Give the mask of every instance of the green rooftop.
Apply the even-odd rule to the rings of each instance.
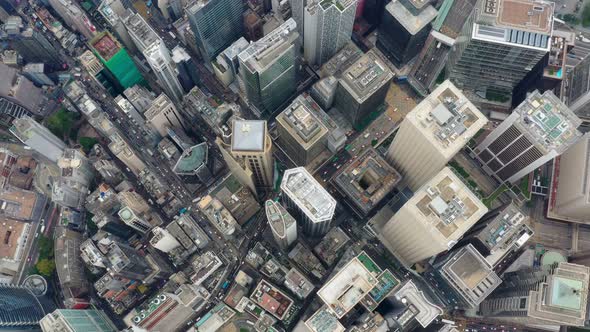
[[[553,286],[551,296],[551,303],[552,305],[572,310],[580,310],[582,306],[582,301],[587,299],[582,299],[583,289],[583,282],[579,280],[575,280],[562,277],[554,277]]]
[[[174,167],[174,171],[178,173],[190,173],[195,172],[202,164],[206,163],[207,157],[207,147],[206,143],[201,143],[190,148],[184,152]]]

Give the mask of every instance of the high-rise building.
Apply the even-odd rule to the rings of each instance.
[[[553,28],[554,3],[534,0],[484,0],[477,4],[471,16],[464,25],[461,34],[456,40],[447,63],[447,68],[451,79],[459,88],[475,92],[476,95],[489,101],[506,102],[511,98],[513,89],[547,53],[551,46],[550,40]]]
[[[402,0],[398,1],[393,1],[386,5],[379,28],[377,37],[377,46],[393,63],[396,67],[402,67],[418,54],[423,46],[430,31],[431,23],[437,15],[437,11],[430,3],[430,1],[408,0]]]
[[[277,143],[293,161],[298,166],[306,166],[317,157],[320,153],[326,149],[326,144],[329,133],[329,129],[324,125],[316,113],[320,108],[314,100],[308,95],[300,95],[281,113],[276,118],[277,128],[278,134]]]
[[[58,159],[57,164],[61,172],[60,176],[52,189],[52,200],[58,204],[64,206],[77,209],[81,208],[85,201],[91,181],[94,177],[94,168],[83,152],[77,149],[69,149],[64,149],[62,156]]]
[[[63,62],[56,47],[43,35],[43,33],[30,27],[28,27],[19,34],[10,37],[11,43],[15,50],[17,50],[19,55],[28,63],[36,63],[40,62],[49,65],[54,68],[58,68]]]
[[[387,159],[404,175],[404,182],[411,190],[416,191],[442,169],[455,154],[459,152],[472,137],[487,123],[487,118],[448,80],[440,85],[426,98],[415,107],[404,119],[387,153]]]
[[[47,0],[47,1],[55,11],[69,27],[83,35],[86,39],[90,40],[95,36],[97,32],[96,28],[88,17],[76,1],[68,0]]]
[[[477,307],[502,281],[500,277],[494,272],[490,263],[471,245],[467,245],[455,251],[451,252],[435,262],[433,266],[436,271],[437,277],[452,290],[453,294],[447,294],[447,298],[454,298],[457,302],[457,306],[466,309],[472,309]]]
[[[281,249],[287,250],[292,243],[297,239],[297,226],[296,221],[285,209],[282,205],[272,200],[267,200],[265,203],[265,211],[274,239]]]
[[[249,46],[248,41],[242,37],[233,43],[216,57],[216,61],[212,63],[215,75],[225,86],[229,86],[235,79],[238,74],[239,62],[238,55]]]
[[[565,84],[566,88],[565,101],[569,108],[579,117],[584,121],[586,128],[589,124],[590,120],[590,56],[587,56],[575,66],[566,76],[566,80]]]
[[[184,129],[183,120],[182,116],[174,105],[172,101],[167,95],[162,93],[154,100],[149,108],[145,111],[144,115],[148,124],[149,123],[162,137],[168,136],[168,129]]]
[[[446,166],[411,197],[390,220],[383,227],[379,236],[386,247],[404,264],[409,266],[450,249],[460,240],[464,233],[472,227],[488,210],[475,194]]]
[[[188,53],[184,48],[178,45],[172,49],[172,61],[175,63],[176,69],[178,72],[178,78],[185,92],[189,92],[194,86],[200,82],[200,74],[197,68],[195,61]]]
[[[533,230],[528,226],[529,219],[514,203],[509,203],[490,211],[479,220],[464,236],[458,246],[469,243],[493,266],[495,271],[500,275],[510,264],[510,255],[522,248],[527,241],[533,236]]]
[[[184,7],[190,23],[191,29],[196,38],[196,43],[203,59],[210,62],[213,59],[233,42],[241,37],[243,33],[243,19],[242,15],[244,6],[242,2],[233,0],[194,0]]]
[[[109,137],[111,141],[108,147],[115,156],[129,168],[137,177],[141,171],[146,168],[146,166],[142,159],[137,153],[122,136],[121,134],[115,133]]]
[[[33,82],[36,86],[40,86],[47,85],[51,86],[55,85],[55,82],[49,78],[45,71],[45,63],[29,63],[22,68],[23,75]]]
[[[153,29],[143,18],[140,14],[136,13],[127,17],[125,21],[126,26],[132,39],[135,43],[137,47],[142,53],[146,59],[148,64],[153,71],[159,83],[169,97],[177,101],[181,101],[184,94],[183,89],[178,79],[174,64],[170,55],[170,51],[166,46],[163,41]]]
[[[298,53],[296,24],[294,19],[290,19],[259,40],[250,44],[246,49],[239,54],[240,74],[244,89],[244,93],[249,103],[258,114],[271,114],[275,111],[290,97],[297,91]]]
[[[3,284],[0,287],[0,329],[24,329],[31,328],[38,326],[39,322],[46,313],[40,301],[29,288],[25,287]]]
[[[181,246],[180,242],[169,232],[165,229],[160,227],[156,227],[152,229],[153,236],[150,240],[150,244],[155,248],[163,252],[168,253],[177,248]]]
[[[344,47],[349,42],[351,38],[355,17],[355,13],[358,2],[357,0],[335,0],[323,1],[315,0],[307,3],[304,12],[304,55],[308,63],[315,65],[320,66],[328,60]]]
[[[48,314],[40,320],[40,325],[43,332],[116,332],[118,330],[103,311],[91,309],[81,310],[58,309],[53,312]]]
[[[561,262],[550,266],[545,266],[504,273],[503,278],[504,282],[480,305],[479,312],[487,318],[493,318],[503,321],[526,325],[543,326],[583,326],[587,318],[587,303],[590,271],[589,267],[565,262]]]
[[[115,78],[122,88],[124,89],[143,83],[143,78],[137,67],[127,52],[113,36],[109,32],[104,32],[99,34],[89,42],[90,47],[104,65]]]
[[[266,121],[258,120],[238,120],[233,120],[233,126],[231,142],[231,153],[235,159],[242,160],[246,167],[252,172],[255,185],[259,188],[271,188],[273,185],[274,163],[274,159],[272,155],[272,141],[268,132]]]
[[[140,85],[135,85],[131,87],[124,90],[123,94],[124,94],[126,98],[135,108],[135,109],[141,113],[143,113],[149,108],[154,98],[151,92],[144,87]]]
[[[552,183],[550,205],[550,209],[559,216],[578,221],[590,221],[590,133],[586,133],[582,138],[555,161],[553,174],[554,178]]]
[[[310,236],[317,236],[325,234],[328,231],[335,212],[337,202],[304,167],[299,167],[286,170],[283,175],[283,179],[280,186],[283,197],[287,206],[297,212],[300,216],[303,223],[303,228],[305,233]]]
[[[532,93],[495,129],[474,149],[475,156],[483,165],[483,170],[499,181],[513,183],[562,153],[575,143],[582,135],[577,129],[582,121],[549,90],[542,94],[537,91]]]
[[[107,261],[107,267],[111,274],[131,279],[145,281],[154,271],[146,259],[146,257],[142,255],[136,250],[125,243],[116,241],[110,239],[108,240],[101,241],[100,245],[106,247],[105,254]]]
[[[204,142],[188,148],[183,151],[182,154],[172,169],[173,172],[179,175],[188,176],[196,176],[198,180],[204,183],[209,183],[213,177],[214,169],[214,157],[209,155],[208,146],[206,142]]]
[[[385,63],[371,50],[365,54],[347,69],[343,73],[339,81],[334,100],[334,105],[351,123],[354,127],[361,128],[367,125],[372,112],[377,112],[385,100],[390,83],[393,78],[393,74]]]
[[[52,133],[45,127],[36,122],[34,119],[28,116],[24,116],[22,118],[14,120],[13,125],[10,129],[10,132],[18,138],[22,142],[47,158],[53,162],[56,162],[61,157],[66,146],[64,142]]]
[[[251,41],[255,41],[259,39],[263,36],[263,29],[264,23],[260,16],[255,12],[249,10],[244,13],[244,26],[245,30],[244,34],[247,38],[247,39]]]

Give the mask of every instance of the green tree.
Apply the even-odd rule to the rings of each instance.
[[[42,259],[36,264],[36,268],[39,273],[43,276],[47,277],[51,277],[53,274],[55,270],[55,262],[52,260],[46,259]]]
[[[43,235],[42,234],[39,238],[38,242],[39,254],[40,259],[47,259],[52,258],[54,254],[53,249],[53,241],[49,238]]]

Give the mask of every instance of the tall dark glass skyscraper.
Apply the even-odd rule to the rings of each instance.
[[[28,288],[11,285],[0,285],[0,329],[20,327],[23,328],[36,326],[46,313],[44,308],[39,300]]]
[[[208,61],[214,58],[236,40],[242,36],[244,28],[242,15],[243,13],[243,2],[235,0],[193,0],[186,8],[186,12],[188,16],[191,28],[196,38],[196,43],[203,59]]]

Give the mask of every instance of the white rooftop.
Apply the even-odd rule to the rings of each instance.
[[[304,167],[290,169],[285,171],[281,185],[281,189],[305,214],[312,222],[320,222],[332,219],[337,202]]]
[[[236,120],[233,122],[232,139],[232,151],[264,151],[264,146],[266,135],[266,121],[260,120]]]

